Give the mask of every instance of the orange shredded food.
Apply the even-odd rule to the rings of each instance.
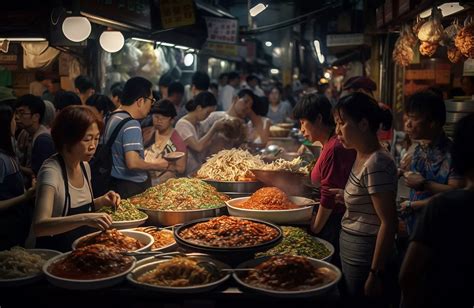
[[[299,208],[299,206],[293,203],[283,191],[275,187],[265,187],[258,190],[248,199],[242,203],[238,205],[238,207],[247,209],[266,210],[285,210]]]

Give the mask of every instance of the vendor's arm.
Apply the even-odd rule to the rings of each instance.
[[[158,170],[158,171],[167,169],[168,165],[167,161],[163,159],[158,159],[153,162],[147,162],[142,158],[140,156],[138,152],[134,151],[129,151],[125,153],[125,160],[127,168],[131,169],[132,170],[141,170],[145,171],[154,170]]]
[[[33,224],[34,231],[36,236],[48,236],[55,235],[70,231],[82,226],[88,226],[102,230],[109,228],[112,223],[112,220],[111,216],[105,213],[87,213],[61,217],[52,217],[55,189],[53,186],[47,185],[40,185],[38,188],[38,194],[36,199],[36,203]]]
[[[208,147],[211,142],[214,135],[222,126],[224,120],[222,119],[217,121],[216,121],[205,135],[198,139],[194,136],[191,136],[187,138],[187,139],[183,141],[186,143],[187,147],[197,152],[202,152],[204,149]]]
[[[0,212],[21,204],[30,200],[34,197],[35,193],[35,189],[34,187],[29,189],[22,194],[16,197],[10,199],[4,200],[0,200]]]
[[[121,198],[119,194],[113,191],[108,191],[107,193],[100,197],[94,199],[94,204],[96,208],[96,210],[101,208],[105,206],[108,207],[112,207],[116,208],[120,205]]]

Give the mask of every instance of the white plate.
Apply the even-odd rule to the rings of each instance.
[[[40,269],[40,271],[34,274],[22,277],[17,278],[5,279],[0,279],[0,287],[13,287],[25,285],[33,283],[42,279],[43,273]],[[36,254],[40,255],[43,259],[48,260],[52,258],[61,254],[61,252],[55,250],[43,249],[26,249],[29,253]]]
[[[169,261],[169,259],[165,259],[152,261],[154,258],[147,258],[140,262],[141,266],[137,266],[134,270],[127,275],[127,280],[133,284],[139,287],[151,290],[170,293],[200,293],[212,290],[220,285],[230,278],[230,273],[225,274],[222,278],[218,280],[211,283],[201,285],[185,287],[174,287],[162,286],[139,282],[136,279],[143,274],[156,268],[158,264]],[[212,261],[217,267],[222,268],[230,268],[229,265],[214,259],[212,259],[207,256],[203,254],[189,254],[188,257],[196,259],[200,261]]]
[[[154,241],[154,238],[150,235],[144,232],[129,230],[122,230],[118,231],[125,235],[136,239],[146,246],[136,250],[134,250],[138,252],[141,251],[148,251],[152,245]],[[72,249],[74,250],[78,244],[80,242],[88,237],[98,234],[103,231],[99,231],[81,237],[75,240],[72,245]]]
[[[57,276],[49,272],[49,267],[54,263],[62,260],[72,252],[68,252],[57,256],[49,260],[44,264],[43,269],[47,279],[50,283],[58,287],[75,290],[87,290],[98,289],[112,286],[118,284],[123,281],[128,273],[134,268],[136,261],[132,256],[133,261],[129,268],[123,272],[115,275],[103,278],[97,279],[80,280],[78,279],[70,279]]]
[[[148,215],[144,214],[147,216],[141,219],[135,220],[117,221],[113,221],[111,227],[111,228],[120,229],[125,229],[134,228],[139,226],[143,224],[148,219]]]
[[[335,287],[342,276],[341,271],[335,266],[325,261],[318,260],[313,258],[307,258],[314,266],[318,267],[324,267],[334,275],[334,279],[326,284],[314,287],[309,289],[297,291],[288,291],[276,290],[268,289],[251,285],[247,283],[240,279],[238,273],[234,271],[233,275],[234,279],[241,285],[246,288],[256,292],[277,297],[290,298],[294,298],[307,297],[321,295],[330,291]],[[244,262],[240,264],[237,268],[253,268],[262,263],[271,257],[263,257]]]
[[[308,198],[291,196],[289,198],[292,202],[301,207],[301,208],[285,210],[266,210],[246,209],[238,207],[239,204],[249,199],[251,197],[244,197],[232,199],[226,202],[229,214],[233,216],[252,218],[261,220],[277,224],[296,224],[309,223],[312,215],[313,207],[317,202]]]

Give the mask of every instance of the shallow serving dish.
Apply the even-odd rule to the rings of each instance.
[[[165,245],[155,249],[152,247],[153,245],[150,247],[150,251],[157,251],[166,252],[173,251],[177,246],[177,245],[176,241],[173,241],[173,242],[167,245]],[[172,230],[156,228],[159,231],[168,233],[169,234],[174,238],[174,234]],[[152,236],[153,238],[153,235],[145,231],[141,230],[134,229],[130,229],[131,231],[135,231],[144,232]],[[154,228],[156,227],[148,227],[150,228]],[[146,228],[148,228],[147,227],[143,227]]]
[[[144,214],[147,216],[141,219],[135,220],[117,221],[113,221],[111,227],[112,228],[119,229],[123,229],[134,228],[139,226],[146,222],[147,218],[148,220],[148,215]]]
[[[230,215],[234,216],[252,218],[270,222],[277,224],[300,224],[309,223],[311,219],[313,210],[313,206],[317,204],[314,200],[302,197],[289,196],[289,198],[292,202],[301,207],[296,209],[280,210],[262,210],[241,208],[237,206],[250,198],[251,197],[244,197],[232,199],[226,202],[228,209]]]
[[[324,294],[330,291],[337,286],[338,281],[341,279],[342,275],[340,270],[335,266],[325,261],[318,260],[313,258],[305,258],[313,265],[317,267],[322,267],[326,268],[328,273],[334,277],[332,281],[326,284],[303,290],[293,291],[274,290],[252,285],[245,282],[240,278],[242,274],[235,272],[233,274],[233,278],[242,286],[246,289],[271,296],[287,298],[292,298],[316,296]],[[266,261],[272,257],[264,257],[246,261],[238,265],[237,268],[253,268]]]
[[[197,293],[209,291],[221,285],[230,278],[231,274],[230,273],[226,273],[219,279],[213,282],[206,284],[186,287],[164,286],[155,285],[147,283],[140,282],[136,280],[139,276],[154,269],[158,264],[169,261],[171,259],[156,259],[154,256],[143,260],[138,263],[136,268],[127,275],[127,280],[131,283],[139,287],[160,292],[177,293]],[[210,262],[214,263],[218,269],[230,268],[230,266],[205,254],[186,254],[187,257],[198,260],[196,261]]]
[[[144,232],[137,231],[131,230],[120,230],[121,233],[127,236],[134,238],[140,242],[145,245],[143,247],[136,250],[134,250],[138,252],[151,250],[150,249],[154,241],[154,238],[150,235]],[[81,237],[75,240],[72,245],[72,249],[74,250],[79,243],[87,238],[96,235],[103,231],[99,231]]]
[[[197,244],[184,239],[179,234],[180,232],[197,224],[209,221],[212,218],[206,218],[193,221],[182,225],[174,229],[174,233],[175,239],[179,246],[187,250],[189,250],[207,254],[234,257],[238,259],[243,256],[249,256],[255,253],[268,250],[282,241],[283,232],[281,228],[268,222],[251,218],[244,218],[247,220],[258,223],[264,224],[278,231],[278,235],[271,240],[257,245],[240,247],[221,247]]]
[[[210,217],[214,217],[222,215],[227,214],[227,208],[224,202],[222,205],[216,208],[210,209],[183,210],[178,211],[160,210],[149,209],[141,207],[138,208],[147,214],[149,218],[149,223],[153,225],[160,226],[171,226],[184,223],[198,219]]]
[[[85,280],[64,278],[59,276],[54,275],[49,271],[50,266],[56,262],[61,261],[66,257],[72,252],[68,252],[57,256],[49,260],[44,264],[43,269],[47,279],[50,283],[58,287],[69,289],[78,290],[87,290],[98,289],[112,286],[118,284],[124,280],[126,276],[135,266],[136,261],[135,258],[131,257],[133,260],[129,268],[121,273],[111,276],[98,279],[89,279]]]
[[[39,272],[22,277],[15,278],[5,279],[0,278],[0,287],[14,287],[21,286],[33,283],[38,281],[42,279],[43,275],[43,271],[40,270]],[[45,249],[25,249],[30,253],[40,255],[44,259],[48,260],[52,258],[61,254],[60,251]]]

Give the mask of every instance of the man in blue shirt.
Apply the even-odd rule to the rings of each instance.
[[[132,77],[124,86],[121,102],[122,104],[120,108],[113,112],[107,120],[104,133],[100,143],[106,143],[119,123],[124,119],[131,118],[121,129],[111,149],[113,160],[113,165],[111,174],[112,178],[112,185],[111,189],[119,193],[122,198],[127,198],[140,193],[147,189],[151,184],[147,170],[165,170],[169,167],[167,161],[163,159],[158,160],[154,162],[144,162],[144,149],[143,144],[142,131],[138,120],[147,116],[155,100],[152,94],[152,84],[148,80],[141,77]]]

